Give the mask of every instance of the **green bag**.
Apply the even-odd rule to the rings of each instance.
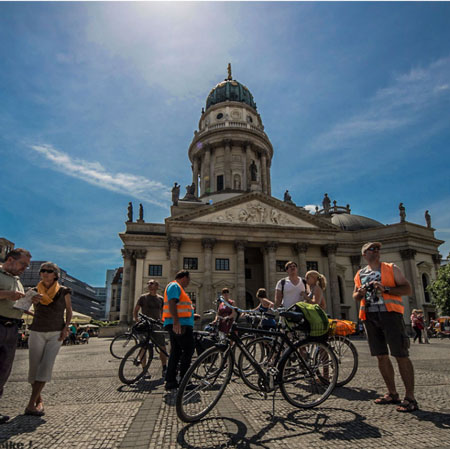
[[[288,310],[301,313],[304,315],[305,320],[302,324],[287,322],[288,327],[294,330],[300,330],[307,333],[311,336],[316,337],[322,336],[328,333],[329,327],[329,321],[327,315],[319,305],[302,302],[298,302],[288,309]]]

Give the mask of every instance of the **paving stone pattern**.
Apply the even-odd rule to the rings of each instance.
[[[309,410],[297,409],[288,404],[278,392],[275,397],[275,418],[272,417],[272,395],[267,400],[246,387],[241,380],[234,377],[214,410],[201,422],[188,425],[178,420],[175,409],[175,392],[164,392],[159,359],[153,361],[151,368],[151,378],[130,386],[122,385],[117,376],[119,361],[109,354],[109,339],[91,339],[89,345],[63,347],[56,361],[53,379],[46,387],[43,393],[46,415],[41,418],[22,415],[31,390],[27,382],[28,350],[18,349],[12,374],[0,403],[0,411],[11,416],[10,422],[0,426],[0,448],[22,443],[24,448],[55,449],[77,448],[82,449],[118,448],[143,449],[173,449],[182,447],[192,449],[257,448],[359,448],[402,447],[422,449],[429,448],[450,448],[450,340],[432,340],[430,345],[412,345],[411,355],[416,371],[417,398],[422,410],[412,414],[397,413],[394,406],[381,406],[373,403],[373,399],[386,391],[375,362],[369,355],[366,341],[355,340],[360,359],[358,372],[350,385],[335,390],[334,394],[319,407]],[[398,390],[403,393],[401,381],[397,374]]]

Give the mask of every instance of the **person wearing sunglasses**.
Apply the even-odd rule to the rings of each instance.
[[[28,380],[32,387],[32,391],[29,402],[25,409],[25,415],[43,416],[45,412],[41,393],[46,383],[50,381],[55,360],[57,355],[64,340],[69,334],[69,326],[72,318],[71,289],[61,285],[58,281],[60,277],[60,268],[53,262],[44,262],[40,268],[40,281],[36,287],[38,294],[32,298],[34,306],[34,318],[30,326],[29,349],[29,369]]]
[[[164,298],[158,294],[159,283],[155,279],[150,279],[147,284],[148,293],[140,296],[133,311],[133,316],[136,323],[139,319],[138,314],[141,309],[143,314],[157,320],[161,320],[163,310]],[[167,356],[161,351],[159,351],[162,368],[162,376],[164,379],[167,369]],[[158,344],[166,351],[164,334],[160,333],[154,333],[153,337]]]
[[[378,242],[369,242],[362,246],[361,252],[368,265],[358,271],[354,278],[355,286],[353,294],[353,298],[360,303],[359,317],[364,323],[371,355],[378,358],[378,367],[387,387],[387,393],[383,396],[376,399],[375,403],[380,405],[391,404],[399,404],[396,411],[403,412],[413,412],[419,408],[414,395],[414,369],[409,356],[409,340],[403,319],[404,307],[402,296],[411,294],[412,290],[410,284],[396,264],[381,262],[380,255],[382,244]],[[396,358],[401,377],[405,387],[405,397],[401,403],[396,387],[394,369],[388,354]]]

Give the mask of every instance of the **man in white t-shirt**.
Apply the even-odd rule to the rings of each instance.
[[[275,299],[275,307],[280,307],[281,304],[284,308],[288,308],[300,301],[305,301],[306,297],[306,291],[304,282],[298,275],[298,268],[296,263],[292,261],[288,261],[285,265],[285,270],[289,276],[282,279],[276,284]]]

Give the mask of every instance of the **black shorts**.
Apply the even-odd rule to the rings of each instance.
[[[368,340],[371,356],[386,355],[390,354],[395,357],[409,357],[409,351],[410,341],[407,334],[402,314],[395,312],[367,312],[364,324]]]

